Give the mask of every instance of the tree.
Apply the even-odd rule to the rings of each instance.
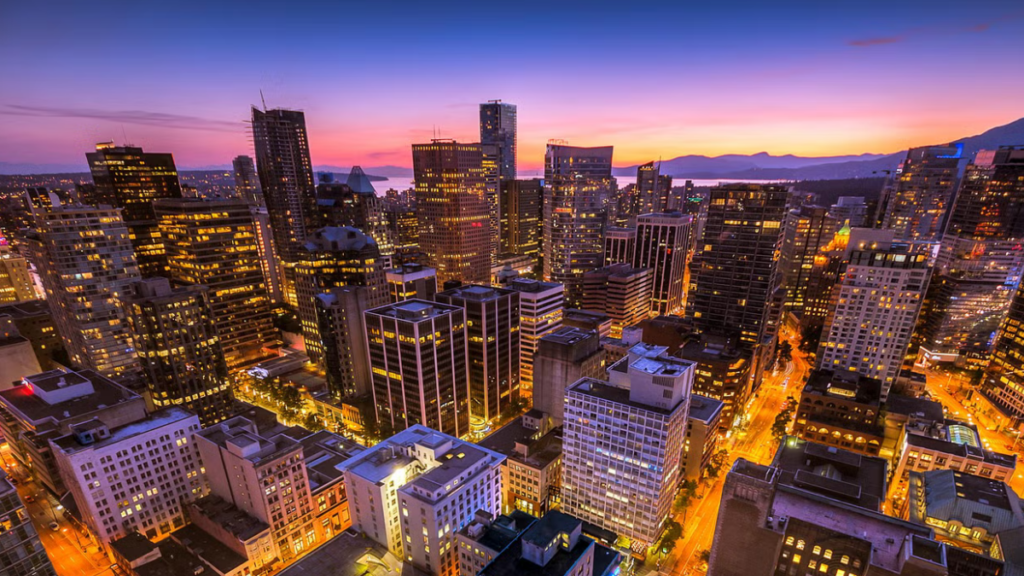
[[[777,415],[775,420],[771,429],[772,435],[775,440],[780,441],[786,435],[788,425],[796,409],[796,401],[794,396],[788,397],[783,411]]]
[[[508,404],[506,406],[501,415],[501,421],[506,422],[522,414],[529,406],[526,400],[520,396]]]
[[[673,512],[677,514],[682,512],[688,508],[697,494],[698,484],[696,480],[685,480],[682,484],[676,495],[673,505]]]
[[[778,344],[776,351],[778,362],[785,363],[792,361],[792,357],[793,347],[788,341],[784,340]]]
[[[302,427],[312,432],[316,432],[324,429],[324,427],[315,413],[310,413],[303,419],[302,423]]]
[[[710,550],[708,549],[704,549],[699,553],[699,557],[702,562],[709,562],[710,560]]]
[[[722,449],[710,458],[709,462],[704,471],[706,477],[713,479],[716,479],[720,474],[722,470],[727,463],[728,455],[728,450]]]
[[[817,324],[806,326],[801,330],[801,341],[799,347],[800,351],[806,354],[811,354],[816,352],[823,330],[823,325]]]

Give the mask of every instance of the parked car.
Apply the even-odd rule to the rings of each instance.
[[[60,530],[60,525],[56,522],[50,522],[48,526],[51,530],[55,532]]]

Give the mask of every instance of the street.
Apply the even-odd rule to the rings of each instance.
[[[711,549],[725,475],[737,458],[742,457],[750,461],[764,464],[769,463],[774,454],[776,443],[771,434],[771,429],[777,415],[781,412],[787,397],[791,395],[798,399],[809,369],[806,359],[797,349],[798,337],[787,329],[781,333],[793,344],[792,361],[776,374],[769,373],[749,405],[747,413],[752,415],[746,430],[724,440],[721,447],[729,451],[728,463],[721,472],[718,478],[702,488],[704,495],[685,512],[685,523],[681,514],[675,519],[684,525],[683,536],[679,544],[662,564],[661,574],[684,575],[698,574],[701,567],[700,551]]]

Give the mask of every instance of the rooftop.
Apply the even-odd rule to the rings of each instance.
[[[715,399],[696,394],[692,394],[690,399],[689,418],[706,423],[710,423],[720,415],[725,403]]]
[[[841,397],[862,404],[876,406],[880,404],[882,384],[880,380],[867,377],[854,372],[845,371],[812,370],[802,393],[807,394]]]
[[[630,400],[630,390],[609,385],[603,381],[592,378],[584,378],[567,387],[567,393],[578,393],[644,410],[656,414],[667,416],[671,415],[674,411],[648,405]],[[677,405],[676,410],[680,406],[685,406],[686,402],[682,402]]]
[[[296,440],[285,434],[277,434],[269,438],[259,435],[255,424],[250,420],[242,416],[236,416],[197,432],[195,436],[210,442],[238,456],[256,464],[265,461],[277,460],[286,454],[299,450],[300,446]]]
[[[862,455],[834,447],[807,441],[788,435],[782,442],[772,464],[780,470],[780,483],[791,485],[840,501],[846,502],[870,510],[880,510],[887,488],[887,464],[884,459]]]
[[[247,541],[269,529],[268,525],[246,513],[230,502],[224,500],[217,496],[211,494],[195,500],[188,505],[216,524],[222,527],[241,541]]]
[[[349,226],[328,226],[316,231],[313,237],[303,245],[304,249],[310,252],[319,251],[359,251],[369,247],[374,247],[378,244],[373,238],[356,228]]]
[[[500,516],[485,525],[476,519],[468,524],[458,533],[463,536],[480,544],[494,551],[500,552],[506,548],[519,537],[522,533],[536,522],[536,518],[522,511],[514,510],[510,514]]]
[[[333,483],[343,477],[343,473],[337,468],[340,463],[364,451],[365,447],[353,441],[327,431],[319,431],[302,438],[297,438],[303,449],[304,461],[309,479],[311,491],[315,494],[319,487]]]
[[[542,435],[535,429],[525,425],[522,416],[513,420],[477,443],[481,447],[503,454],[510,459],[525,463],[537,468],[546,468],[549,464],[560,456],[562,452],[562,427],[555,428]],[[525,455],[517,450],[517,445],[522,445],[525,449]],[[538,412],[532,417],[541,418],[543,413]]]
[[[9,406],[22,415],[29,421],[38,424],[48,419],[58,422],[83,416],[123,402],[134,400],[142,400],[140,396],[111,380],[91,370],[82,370],[77,373],[54,370],[30,377],[45,376],[29,385],[19,385],[7,390],[0,391],[0,402]],[[62,374],[68,382],[82,383],[86,381],[90,382],[93,389],[93,393],[53,404],[49,404],[34,392],[34,386],[39,385],[45,390],[54,390],[59,379],[58,373]]]
[[[383,547],[368,539],[354,535],[349,530],[334,537],[277,575],[280,576],[423,576],[410,565],[405,565],[397,558]]]
[[[917,398],[895,394],[890,394],[886,401],[887,412],[909,416],[931,421],[941,421],[945,418],[941,403],[923,398]]]
[[[933,470],[921,473],[911,472],[910,507],[910,518],[919,523],[925,523],[927,518],[935,518],[948,521],[959,520],[964,527],[983,527],[991,534],[1024,525],[1024,516],[1022,512],[1020,498],[1003,482],[951,470]]]
[[[437,293],[437,297],[444,299],[461,300],[483,302],[497,300],[517,291],[506,289],[480,285],[463,285]]]
[[[911,446],[984,462],[1013,469],[1016,465],[1017,458],[1015,454],[1003,454],[981,448],[976,426],[969,423],[947,419],[940,422],[907,425],[906,443]]]
[[[550,291],[556,291],[560,292],[564,290],[564,286],[560,283],[540,281],[526,278],[517,278],[509,282],[507,288],[515,291],[527,293],[538,293]]]
[[[190,411],[173,406],[150,413],[145,419],[115,428],[110,430],[110,435],[105,438],[97,438],[94,443],[83,445],[76,439],[75,434],[68,434],[52,441],[52,443],[66,453],[71,454],[87,450],[98,450],[136,436],[142,434],[189,419],[194,419],[198,425],[198,417]]]
[[[135,571],[138,576],[174,576],[208,574],[214,573],[213,569],[200,558],[193,554],[180,544],[170,539],[165,539],[157,545],[160,551],[160,558],[137,567]]]
[[[189,524],[173,533],[172,538],[201,559],[215,568],[222,574],[226,574],[247,563],[247,559],[230,548],[194,524]]]
[[[455,306],[418,299],[411,299],[402,302],[390,304],[370,310],[366,313],[412,322],[419,322],[455,312],[461,312],[462,308]]]
[[[111,541],[110,544],[116,553],[129,562],[133,562],[150,553],[157,548],[157,545],[138,532],[132,532],[121,538]]]
[[[568,571],[595,543],[591,538],[584,536],[580,536],[575,546],[570,551],[560,547],[549,562],[544,566],[539,566],[523,558],[523,540],[529,538],[535,539],[540,537],[551,529],[551,524],[562,522],[561,518],[553,520],[548,525],[542,524],[547,517],[553,514],[563,518],[572,518],[558,512],[549,512],[545,517],[537,521],[522,537],[511,544],[480,571],[479,576],[521,576],[527,574],[534,576],[564,576]],[[574,523],[579,524],[578,520],[573,519]]]

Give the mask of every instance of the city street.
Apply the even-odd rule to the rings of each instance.
[[[771,429],[776,417],[782,410],[787,397],[791,395],[798,399],[801,388],[809,369],[807,361],[797,349],[798,337],[789,330],[784,330],[783,334],[793,345],[793,360],[776,374],[768,374],[758,392],[749,404],[748,414],[753,414],[746,430],[725,440],[722,445],[729,453],[727,464],[713,483],[701,488],[705,496],[692,504],[686,512],[686,523],[681,514],[675,519],[684,525],[684,536],[668,559],[662,565],[661,574],[690,575],[699,573],[701,569],[700,551],[711,549],[725,475],[737,458],[743,457],[748,460],[764,464],[769,463],[774,454],[776,444],[771,434]]]

